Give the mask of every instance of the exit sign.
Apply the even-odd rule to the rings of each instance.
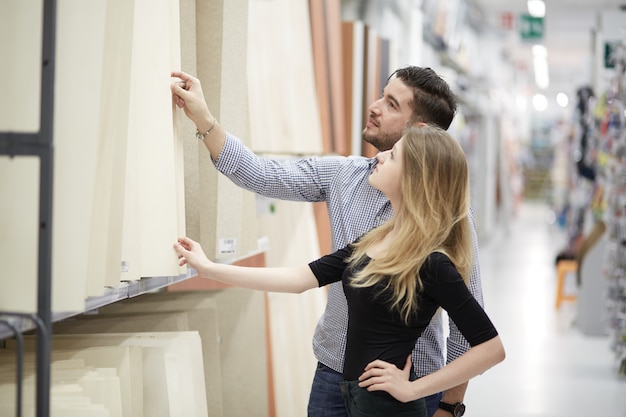
[[[526,14],[521,14],[519,20],[519,31],[520,35],[523,40],[539,40],[543,38],[544,34],[544,19],[541,17],[536,17]]]

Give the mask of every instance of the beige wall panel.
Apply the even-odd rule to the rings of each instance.
[[[268,299],[275,397],[277,417],[287,417],[304,414],[307,407],[311,384],[317,361],[312,351],[311,342],[317,321],[324,311],[326,300],[326,289],[321,288],[308,291],[302,294],[292,294],[270,293]],[[270,248],[266,254],[267,266],[279,267],[304,265],[319,257],[319,248],[312,203],[281,201],[274,201],[275,210],[273,214],[267,213],[259,217],[259,228],[263,235],[269,238]],[[289,224],[290,228],[285,228],[284,224]],[[301,365],[294,367],[294,362]]]
[[[39,132],[40,117],[41,73],[42,64],[43,0],[0,0],[0,54],[2,61],[0,68],[0,101],[0,132],[12,131],[25,132]]]
[[[210,0],[196,3],[196,42],[197,76],[202,82],[206,99],[213,113],[227,130],[244,139],[248,137],[249,127],[246,74],[248,0]],[[200,241],[208,256],[213,259],[228,260],[246,256],[257,248],[254,196],[249,192],[241,190],[224,177],[218,175],[213,167],[207,150],[201,145],[198,150],[198,165],[185,165],[185,179],[195,185],[197,175],[198,193],[191,206],[187,206],[188,216],[198,220],[199,229],[187,228],[188,235]],[[187,203],[191,199],[187,190]]]
[[[119,285],[124,205],[124,196],[126,173],[127,136],[130,112],[128,94],[131,82],[128,74],[131,63],[132,46],[133,20],[134,0],[108,0],[106,12],[100,110],[98,132],[99,147],[94,190],[94,210],[91,227],[89,250],[87,296],[101,295],[105,286],[115,286]]]
[[[251,131],[250,144],[253,150],[260,152],[295,154],[302,153],[319,153],[323,152],[320,117],[315,88],[315,83],[308,0],[283,0],[267,1],[253,0],[249,4],[248,55],[248,75]]]
[[[37,311],[38,251],[39,188],[39,157],[14,157],[0,156],[0,310],[7,311],[32,313]]]
[[[55,155],[53,201],[52,311],[84,311],[87,288],[89,246],[84,243],[89,242],[92,221],[101,219],[92,219],[99,140],[96,129],[100,122],[100,109],[106,1],[59,0],[57,8],[57,23],[55,84],[54,137]],[[75,64],[79,56],[82,65]]]

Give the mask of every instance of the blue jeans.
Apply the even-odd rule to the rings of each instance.
[[[307,412],[309,417],[349,417],[342,394],[341,385],[343,378],[341,374],[318,362],[312,385]],[[437,409],[442,393],[438,393],[425,398],[426,406],[429,417],[431,417]]]

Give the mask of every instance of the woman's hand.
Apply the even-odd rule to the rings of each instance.
[[[368,364],[364,372],[359,378],[359,386],[365,388],[369,391],[386,391],[400,402],[408,402],[417,399],[413,393],[412,384],[409,380],[411,368],[411,357],[409,354],[404,369],[400,370],[394,365],[381,360],[376,360]]]
[[[170,87],[173,95],[173,99],[175,103],[179,108],[183,109],[188,118],[194,122],[200,131],[206,131],[214,120],[209,110],[205,100],[200,81],[196,78],[186,73],[179,71],[173,71],[171,74],[172,77],[181,80],[173,82]]]
[[[174,249],[178,255],[180,266],[187,265],[195,269],[199,275],[207,277],[207,271],[213,263],[205,255],[200,244],[187,237],[182,237],[173,245]]]

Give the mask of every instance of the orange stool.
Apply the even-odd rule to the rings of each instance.
[[[557,282],[556,299],[555,306],[558,311],[562,302],[565,301],[575,301],[577,298],[577,296],[573,294],[564,294],[565,280],[568,273],[576,273],[578,269],[578,262],[575,260],[560,260],[557,264]]]

